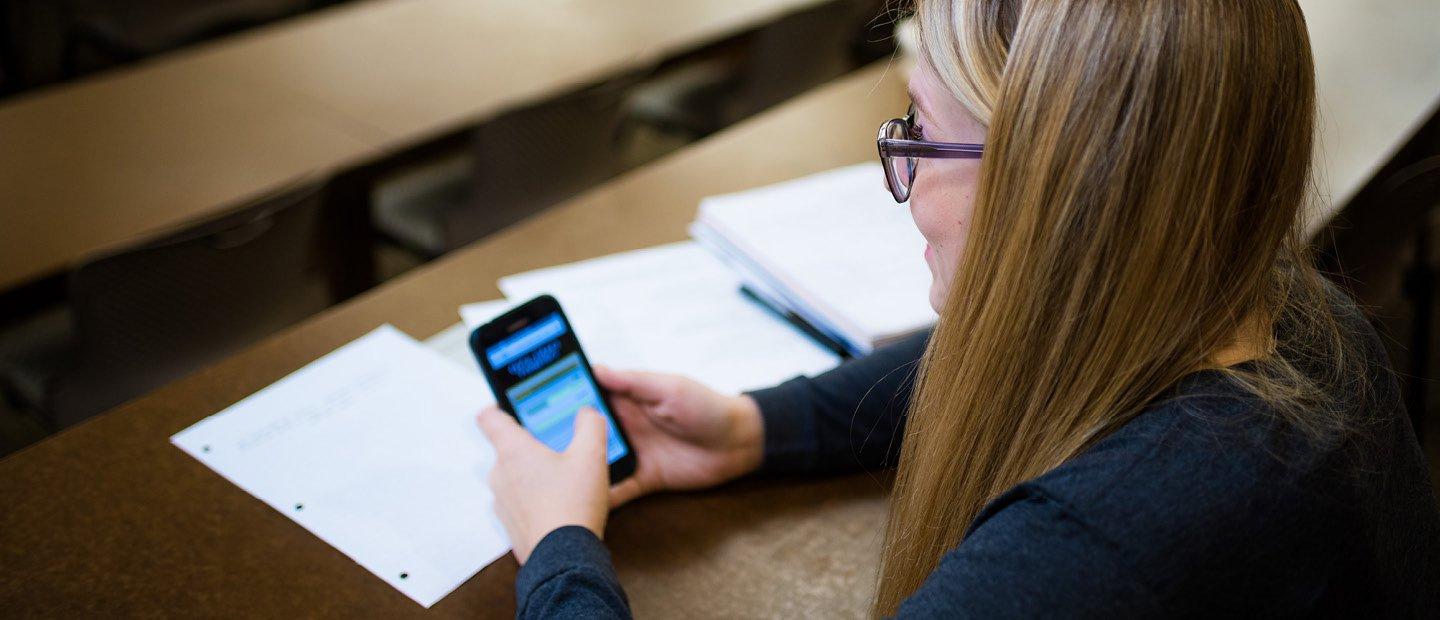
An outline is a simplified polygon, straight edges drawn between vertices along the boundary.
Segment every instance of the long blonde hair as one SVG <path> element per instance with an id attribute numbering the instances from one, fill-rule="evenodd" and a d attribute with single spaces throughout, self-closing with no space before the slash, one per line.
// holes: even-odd
<path id="1" fill-rule="evenodd" d="M 1330 407 L 1336 387 L 1357 375 L 1354 358 L 1301 241 L 1299 220 L 1308 187 L 1314 116 L 1314 79 L 1306 26 L 1295 0 L 920 0 L 916 9 L 922 56 L 947 90 L 990 129 L 963 258 L 925 355 L 911 405 L 888 522 L 874 613 L 891 615 L 962 538 L 982 506 L 1011 487 L 1054 468 L 1130 420 L 1185 375 L 1209 367 L 1228 374 L 1304 430 L 1318 435 L 1342 425 Z M 1259 358 L 1243 366 L 1222 368 L 1212 359 L 1247 328 L 1260 336 Z"/>

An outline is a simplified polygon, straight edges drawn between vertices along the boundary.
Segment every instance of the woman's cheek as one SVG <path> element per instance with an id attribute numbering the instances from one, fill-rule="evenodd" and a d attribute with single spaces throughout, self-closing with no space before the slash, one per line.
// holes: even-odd
<path id="1" fill-rule="evenodd" d="M 929 296 L 932 307 L 938 311 L 944 299 L 948 286 L 948 269 L 943 252 L 943 241 L 935 235 L 933 229 L 928 229 L 921 220 L 917 218 L 917 227 L 926 241 L 924 252 L 922 259 L 932 276 L 932 280 L 929 292 Z"/>
<path id="2" fill-rule="evenodd" d="M 940 222 L 925 236 L 931 248 L 928 262 L 934 279 L 931 288 L 931 304 L 938 312 L 948 296 L 953 280 L 962 260 L 968 233 L 969 201 L 967 196 L 956 203 L 959 208 L 960 214 L 947 214 L 949 217 Z"/>

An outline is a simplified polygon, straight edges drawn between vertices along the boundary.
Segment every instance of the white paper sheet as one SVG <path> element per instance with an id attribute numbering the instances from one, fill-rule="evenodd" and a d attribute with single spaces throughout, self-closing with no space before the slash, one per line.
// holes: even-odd
<path id="1" fill-rule="evenodd" d="M 423 344 L 426 348 L 452 362 L 458 367 L 466 371 L 479 372 L 479 367 L 469 346 L 470 328 L 461 321 L 452 325 L 424 340 Z"/>
<path id="2" fill-rule="evenodd" d="M 495 454 L 475 423 L 475 413 L 493 398 L 478 372 L 462 370 L 387 324 L 325 356 L 259 392 L 173 436 L 172 443 L 334 547 L 394 587 L 427 608 L 509 550 L 509 542 L 492 509 L 493 499 L 485 479 Z"/>
<path id="3" fill-rule="evenodd" d="M 838 357 L 768 311 L 739 294 L 737 278 L 716 259 L 692 242 L 681 242 L 501 278 L 500 289 L 516 303 L 545 292 L 559 299 L 591 361 L 620 368 L 684 374 L 727 394 L 772 385 L 796 375 L 818 373 L 836 365 Z"/>
<path id="4" fill-rule="evenodd" d="M 852 342 L 884 342 L 933 324 L 936 317 L 927 300 L 931 277 L 923 258 L 925 243 L 904 206 L 896 204 L 884 187 L 883 172 L 877 163 L 849 166 L 769 186 L 702 200 L 697 222 L 711 229 L 739 252 L 754 261 L 786 291 L 799 297 Z"/>

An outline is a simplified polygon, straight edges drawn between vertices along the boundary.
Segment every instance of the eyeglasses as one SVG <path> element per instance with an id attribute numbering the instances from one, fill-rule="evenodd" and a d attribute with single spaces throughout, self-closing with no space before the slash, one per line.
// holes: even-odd
<path id="1" fill-rule="evenodd" d="M 877 137 L 877 146 L 886 177 L 887 186 L 898 204 L 907 201 L 914 181 L 918 159 L 925 158 L 958 159 L 979 159 L 982 155 L 984 146 L 980 144 L 934 142 L 921 140 L 914 128 L 914 105 L 912 104 L 903 118 L 892 119 L 882 124 Z"/>

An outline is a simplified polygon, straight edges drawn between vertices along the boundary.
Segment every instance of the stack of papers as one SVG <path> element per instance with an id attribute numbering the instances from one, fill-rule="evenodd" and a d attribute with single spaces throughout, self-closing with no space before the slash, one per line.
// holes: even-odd
<path id="1" fill-rule="evenodd" d="M 691 229 L 692 236 L 736 273 L 753 292 L 781 310 L 795 314 L 857 356 L 934 324 L 936 317 L 927 300 L 931 277 L 923 258 L 925 241 L 918 233 L 905 206 L 896 204 L 884 186 L 883 170 L 876 163 L 841 168 L 766 187 L 704 199 Z"/>
<path id="2" fill-rule="evenodd" d="M 540 294 L 552 294 L 560 302 L 591 362 L 618 368 L 684 374 L 726 394 L 772 386 L 789 378 L 824 371 L 838 363 L 839 358 L 765 308 L 739 293 L 739 279 L 715 258 L 692 242 L 681 242 L 501 278 L 499 286 L 512 303 L 521 303 Z M 473 328 L 504 311 L 492 303 L 461 307 L 462 318 Z"/>

